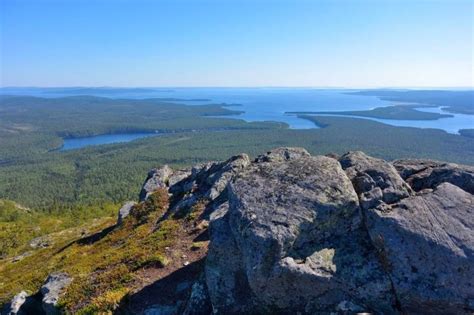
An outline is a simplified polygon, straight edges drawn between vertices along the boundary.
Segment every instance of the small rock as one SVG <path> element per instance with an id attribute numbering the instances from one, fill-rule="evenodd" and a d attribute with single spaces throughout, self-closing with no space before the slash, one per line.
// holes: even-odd
<path id="1" fill-rule="evenodd" d="M 117 226 L 122 224 L 124 219 L 129 215 L 131 210 L 136 204 L 136 203 L 137 202 L 129 201 L 122 206 L 118 212 Z"/>
<path id="2" fill-rule="evenodd" d="M 28 296 L 28 295 L 25 291 L 21 291 L 19 294 L 15 295 L 11 301 L 5 307 L 2 313 L 2 314 L 9 315 L 19 315 L 25 313 L 21 311 L 21 308 L 25 302 Z"/>
<path id="3" fill-rule="evenodd" d="M 33 253 L 31 252 L 26 252 L 12 258 L 12 262 L 16 262 L 20 261 L 29 256 Z"/>
<path id="4" fill-rule="evenodd" d="M 51 244 L 51 242 L 48 236 L 40 236 L 42 237 L 33 238 L 35 239 L 31 240 L 29 244 L 30 246 L 31 247 L 35 249 L 40 248 L 45 248 L 50 246 Z"/>
<path id="5" fill-rule="evenodd" d="M 167 188 L 169 183 L 169 177 L 173 174 L 173 170 L 167 165 L 161 167 L 150 171 L 146 180 L 142 187 L 139 198 L 141 202 L 142 201 L 146 200 L 149 195 L 155 191 L 160 188 Z"/>
<path id="6" fill-rule="evenodd" d="M 209 221 L 205 220 L 203 220 L 196 225 L 195 231 L 201 231 L 207 229 L 209 226 Z"/>
<path id="7" fill-rule="evenodd" d="M 58 300 L 60 296 L 71 282 L 73 280 L 68 274 L 59 272 L 50 274 L 46 280 L 44 285 L 41 287 L 40 291 L 43 297 L 42 300 L 42 307 L 44 311 L 47 315 L 55 314 L 59 314 L 59 311 L 56 307 Z"/>

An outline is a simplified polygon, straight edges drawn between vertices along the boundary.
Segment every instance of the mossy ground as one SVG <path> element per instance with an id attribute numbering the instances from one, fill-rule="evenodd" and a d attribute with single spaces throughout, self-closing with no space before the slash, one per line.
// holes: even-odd
<path id="1" fill-rule="evenodd" d="M 207 242 L 199 242 L 199 247 L 193 245 L 193 237 L 184 237 L 186 226 L 195 225 L 203 207 L 193 208 L 188 216 L 180 219 L 172 218 L 156 223 L 168 208 L 168 193 L 164 190 L 158 190 L 146 201 L 136 205 L 121 226 L 115 226 L 116 214 L 88 221 L 84 225 L 59 231 L 48 235 L 52 245 L 45 248 L 30 250 L 29 255 L 14 263 L 10 255 L 0 263 L 0 303 L 4 303 L 21 290 L 27 290 L 30 294 L 37 291 L 49 273 L 56 271 L 66 272 L 73 277 L 73 281 L 59 301 L 59 305 L 66 313 L 83 314 L 104 314 L 113 312 L 127 295 L 143 287 L 143 276 L 150 269 L 164 271 L 151 273 L 145 277 L 148 282 L 165 274 L 183 266 L 182 258 L 187 256 L 182 254 L 188 250 L 200 258 L 207 249 Z M 182 244 L 182 239 L 186 239 L 187 244 Z M 55 226 L 55 222 L 48 222 Z"/>

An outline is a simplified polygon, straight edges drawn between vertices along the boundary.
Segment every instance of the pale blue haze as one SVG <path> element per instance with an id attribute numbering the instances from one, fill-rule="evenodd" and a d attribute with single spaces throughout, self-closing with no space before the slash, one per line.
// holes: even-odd
<path id="1" fill-rule="evenodd" d="M 278 86 L 373 87 L 388 86 L 423 87 L 443 86 L 473 86 L 473 1 L 467 0 L 416 1 L 408 0 L 323 1 L 313 0 L 241 0 L 215 1 L 181 0 L 166 1 L 120 0 L 1 0 L 0 79 L 0 86 Z"/>

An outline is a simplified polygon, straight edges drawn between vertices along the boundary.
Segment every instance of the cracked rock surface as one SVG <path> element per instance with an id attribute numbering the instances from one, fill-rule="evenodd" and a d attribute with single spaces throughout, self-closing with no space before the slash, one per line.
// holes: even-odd
<path id="1" fill-rule="evenodd" d="M 432 165 L 430 170 L 423 173 L 407 172 L 408 167 L 416 168 L 416 161 L 391 163 L 370 157 L 361 152 L 351 152 L 337 159 L 320 156 L 312 157 L 302 149 L 285 149 L 276 150 L 259 157 L 237 175 L 229 184 L 228 201 L 211 218 L 211 242 L 205 271 L 210 299 L 215 310 L 219 313 L 265 312 L 282 313 L 292 312 L 313 313 L 345 312 L 463 314 L 472 313 L 474 298 L 474 201 L 471 188 L 474 183 L 472 168 L 452 164 Z"/>
<path id="2" fill-rule="evenodd" d="M 207 314 L 211 311 L 216 314 L 351 314 L 361 312 L 381 314 L 472 314 L 474 310 L 474 172 L 472 167 L 427 160 L 402 160 L 390 162 L 368 156 L 361 152 L 350 152 L 341 156 L 312 156 L 303 148 L 278 148 L 251 160 L 244 154 L 233 157 L 226 161 L 202 164 L 188 170 L 170 171 L 165 167 L 163 171 L 156 170 L 149 176 L 142 192 L 153 186 L 167 186 L 172 197 L 171 214 L 190 208 L 199 201 L 206 200 L 210 242 L 204 270 L 187 303 L 186 314 Z M 203 305 L 196 308 L 188 305 Z"/>
<path id="3" fill-rule="evenodd" d="M 194 242 L 209 242 L 205 262 L 202 254 L 195 278 L 185 283 L 172 283 L 173 275 L 167 280 L 184 294 L 159 299 L 160 303 L 146 309 L 143 314 L 352 314 L 361 313 L 384 314 L 474 314 L 474 167 L 436 161 L 407 159 L 390 162 L 368 156 L 362 152 L 350 152 L 343 155 L 312 156 L 303 148 L 276 148 L 252 160 L 245 154 L 236 155 L 226 161 L 205 163 L 186 169 L 174 170 L 165 165 L 149 172 L 140 193 L 140 200 L 145 200 L 157 189 L 167 189 L 170 196 L 170 207 L 157 222 L 169 218 L 189 218 L 198 207 L 201 224 L 192 228 L 200 231 Z M 34 309 L 33 314 L 58 314 L 57 301 L 72 280 L 67 274 L 57 272 L 50 275 L 38 293 L 30 297 L 23 291 L 9 303 L 6 314 L 20 314 L 27 309 Z M 120 211 L 118 223 L 126 216 L 133 204 L 129 202 Z"/>

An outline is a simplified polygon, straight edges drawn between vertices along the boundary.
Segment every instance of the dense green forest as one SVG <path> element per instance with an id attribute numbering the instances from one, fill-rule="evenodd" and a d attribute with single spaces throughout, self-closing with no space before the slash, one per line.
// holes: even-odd
<path id="1" fill-rule="evenodd" d="M 279 128 L 284 125 L 276 123 L 248 123 L 238 120 L 211 118 L 205 116 L 230 115 L 240 112 L 226 109 L 219 105 L 187 106 L 164 102 L 159 99 L 133 100 L 114 100 L 100 97 L 84 96 L 75 96 L 60 98 L 43 98 L 23 96 L 16 97 L 0 96 L 0 164 L 9 162 L 10 159 L 16 160 L 20 157 L 27 157 L 37 153 L 45 153 L 61 146 L 63 138 L 127 132 L 139 132 L 148 131 L 164 133 L 203 130 Z"/>
<path id="2" fill-rule="evenodd" d="M 52 211 L 64 211 L 86 206 L 96 206 L 106 202 L 119 203 L 128 199 L 135 199 L 148 169 L 167 163 L 175 167 L 183 167 L 210 160 L 221 160 L 242 152 L 255 155 L 277 146 L 301 146 L 316 154 L 336 153 L 341 154 L 350 150 L 362 150 L 372 155 L 387 159 L 406 157 L 430 158 L 474 165 L 474 138 L 449 134 L 442 130 L 394 127 L 371 121 L 353 118 L 300 116 L 315 122 L 321 129 L 292 130 L 282 123 L 248 123 L 237 119 L 213 118 L 208 116 L 234 114 L 235 112 L 218 105 L 188 106 L 167 103 L 157 99 L 143 100 L 115 100 L 97 97 L 71 97 L 52 99 L 28 97 L 2 97 L 0 105 L 0 198 L 12 200 L 31 208 Z M 127 143 L 104 145 L 63 152 L 54 150 L 62 145 L 62 137 L 90 135 L 128 131 L 157 131 L 163 132 L 163 136 L 145 138 Z"/>

